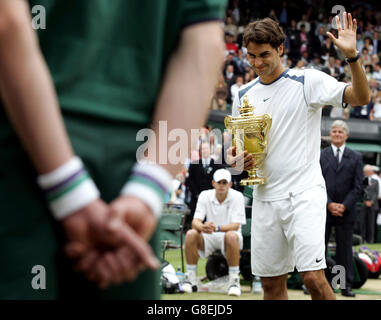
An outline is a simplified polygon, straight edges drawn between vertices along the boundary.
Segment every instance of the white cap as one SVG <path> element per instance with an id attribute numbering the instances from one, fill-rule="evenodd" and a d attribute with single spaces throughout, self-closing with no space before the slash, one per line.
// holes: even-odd
<path id="1" fill-rule="evenodd" d="M 226 180 L 229 184 L 231 181 L 231 175 L 229 171 L 225 169 L 219 169 L 217 170 L 216 170 L 213 176 L 213 180 L 216 182 L 218 182 L 222 180 Z"/>

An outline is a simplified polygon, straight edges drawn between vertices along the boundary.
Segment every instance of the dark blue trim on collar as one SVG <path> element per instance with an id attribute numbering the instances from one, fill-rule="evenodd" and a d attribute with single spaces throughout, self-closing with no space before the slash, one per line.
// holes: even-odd
<path id="1" fill-rule="evenodd" d="M 258 83 L 259 83 L 259 78 L 254 80 L 254 81 L 255 82 L 245 88 L 239 91 L 238 95 L 239 97 L 239 101 L 242 97 L 243 96 L 244 96 L 248 90 L 249 90 Z"/>
<path id="2" fill-rule="evenodd" d="M 263 83 L 260 79 L 259 82 L 263 85 L 270 85 L 277 81 L 278 80 L 282 77 L 286 75 L 286 74 L 289 70 L 289 69 L 288 67 L 285 71 L 274 80 L 270 83 Z"/>
<path id="3" fill-rule="evenodd" d="M 270 85 L 277 81 L 278 80 L 282 77 L 297 81 L 304 85 L 304 75 L 299 76 L 293 75 L 291 76 L 287 74 L 290 69 L 288 67 L 280 76 L 270 83 L 267 84 L 263 83 L 260 79 L 260 83 L 263 85 Z"/>

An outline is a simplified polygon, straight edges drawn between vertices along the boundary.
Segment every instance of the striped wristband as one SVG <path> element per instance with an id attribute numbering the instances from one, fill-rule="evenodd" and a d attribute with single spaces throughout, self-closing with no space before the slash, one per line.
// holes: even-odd
<path id="1" fill-rule="evenodd" d="M 126 195 L 132 195 L 139 198 L 149 206 L 156 217 L 159 218 L 161 214 L 162 209 L 165 198 L 171 190 L 172 180 L 172 176 L 165 169 L 158 165 L 144 162 L 139 162 L 134 167 L 130 179 L 122 189 L 121 194 Z"/>
<path id="2" fill-rule="evenodd" d="M 59 220 L 82 208 L 99 197 L 100 193 L 84 167 L 83 163 L 79 157 L 75 156 L 66 163 L 53 171 L 49 173 L 38 176 L 37 181 L 39 185 L 45 194 L 49 206 L 55 218 Z"/>

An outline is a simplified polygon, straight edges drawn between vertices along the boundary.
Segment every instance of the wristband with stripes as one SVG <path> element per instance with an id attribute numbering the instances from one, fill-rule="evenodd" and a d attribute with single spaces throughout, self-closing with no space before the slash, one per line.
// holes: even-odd
<path id="1" fill-rule="evenodd" d="M 172 176 L 165 169 L 158 165 L 141 161 L 134 166 L 130 179 L 122 189 L 121 194 L 126 195 L 132 195 L 138 197 L 150 207 L 154 215 L 158 218 L 160 217 L 165 198 L 171 190 L 172 182 Z"/>
<path id="2" fill-rule="evenodd" d="M 49 206 L 55 218 L 60 220 L 75 212 L 76 211 L 81 209 L 93 201 L 100 197 L 99 191 L 86 170 L 80 158 L 75 155 L 73 158 L 60 167 L 49 173 L 38 176 L 37 181 L 40 187 L 45 194 Z"/>

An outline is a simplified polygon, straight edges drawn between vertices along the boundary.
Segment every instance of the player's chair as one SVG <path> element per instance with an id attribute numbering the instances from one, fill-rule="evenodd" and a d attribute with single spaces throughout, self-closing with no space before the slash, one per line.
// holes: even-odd
<path id="1" fill-rule="evenodd" d="M 190 211 L 186 205 L 182 204 L 168 204 L 170 203 L 164 205 L 160 222 L 160 226 L 161 234 L 160 236 L 162 247 L 163 260 L 165 260 L 165 254 L 167 249 L 176 249 L 180 248 L 181 256 L 182 272 L 184 272 L 184 262 L 183 245 L 185 217 Z"/>

